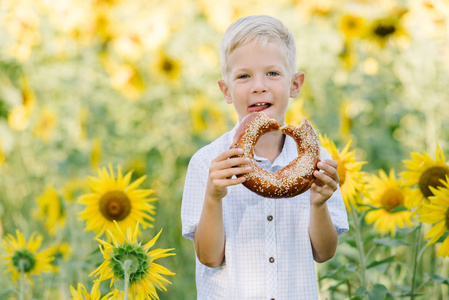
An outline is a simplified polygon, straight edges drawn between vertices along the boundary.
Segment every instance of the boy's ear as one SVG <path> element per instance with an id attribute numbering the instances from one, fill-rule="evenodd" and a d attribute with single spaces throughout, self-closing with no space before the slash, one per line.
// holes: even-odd
<path id="1" fill-rule="evenodd" d="M 301 88 L 305 79 L 305 75 L 304 72 L 298 72 L 293 75 L 290 92 L 290 97 L 292 98 L 296 98 L 299 94 Z"/>
<path id="2" fill-rule="evenodd" d="M 223 79 L 219 79 L 218 82 L 219 88 L 223 95 L 226 101 L 226 103 L 230 104 L 233 103 L 232 100 L 231 94 L 228 86 L 224 80 Z"/>

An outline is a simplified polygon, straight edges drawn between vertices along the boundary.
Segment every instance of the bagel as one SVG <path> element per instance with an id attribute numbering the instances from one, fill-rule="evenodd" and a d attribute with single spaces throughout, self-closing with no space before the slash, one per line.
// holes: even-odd
<path id="1" fill-rule="evenodd" d="M 261 196 L 269 198 L 284 198 L 293 197 L 307 191 L 311 186 L 315 179 L 313 173 L 317 169 L 317 163 L 320 159 L 320 151 L 319 140 L 313 127 L 305 117 L 299 126 L 286 125 L 282 127 L 275 119 L 269 118 L 264 112 L 253 112 L 243 118 L 236 130 L 231 148 L 242 148 L 245 152 L 239 157 L 247 157 L 251 159 L 248 165 L 252 167 L 252 171 L 248 173 L 236 176 L 239 177 L 244 176 L 247 180 L 242 184 L 248 189 Z M 298 156 L 291 163 L 274 173 L 263 169 L 254 161 L 254 148 L 259 138 L 264 134 L 272 131 L 279 131 L 293 138 L 297 144 Z"/>

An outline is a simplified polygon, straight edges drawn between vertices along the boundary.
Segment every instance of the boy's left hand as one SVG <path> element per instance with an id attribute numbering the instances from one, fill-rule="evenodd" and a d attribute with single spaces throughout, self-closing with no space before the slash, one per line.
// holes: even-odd
<path id="1" fill-rule="evenodd" d="M 340 179 L 337 170 L 338 163 L 334 160 L 326 159 L 318 162 L 317 167 L 324 172 L 316 171 L 313 173 L 316 178 L 315 182 L 312 184 L 310 192 L 310 201 L 311 205 L 321 206 L 323 204 L 330 198 L 337 189 Z"/>

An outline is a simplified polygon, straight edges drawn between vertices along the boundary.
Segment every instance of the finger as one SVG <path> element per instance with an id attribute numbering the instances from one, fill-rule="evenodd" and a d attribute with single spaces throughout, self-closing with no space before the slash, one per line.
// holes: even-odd
<path id="1" fill-rule="evenodd" d="M 213 162 L 217 162 L 226 160 L 231 157 L 234 156 L 242 155 L 243 153 L 243 149 L 241 148 L 234 148 L 226 150 L 217 156 L 213 161 Z"/>
<path id="2" fill-rule="evenodd" d="M 321 161 L 325 163 L 326 163 L 326 164 L 331 166 L 335 168 L 339 167 L 338 166 L 338 162 L 336 160 L 330 159 L 325 159 Z"/>
<path id="3" fill-rule="evenodd" d="M 316 171 L 313 173 L 317 180 L 315 181 L 317 186 L 323 187 L 328 186 L 334 191 L 337 190 L 338 186 L 338 182 L 337 179 L 334 178 L 324 173 L 323 173 Z"/>
<path id="4" fill-rule="evenodd" d="M 317 163 L 317 167 L 321 170 L 325 172 L 324 173 L 333 178 L 338 178 L 338 174 L 336 166 L 335 167 L 336 163 L 335 161 L 329 160 L 324 160 L 326 161 L 321 161 Z M 327 163 L 329 162 L 335 162 L 335 163 Z M 321 173 L 323 173 L 322 171 Z"/>
<path id="5" fill-rule="evenodd" d="M 316 184 L 312 184 L 311 189 L 313 191 L 318 194 L 322 196 L 323 198 L 328 199 L 332 196 L 333 192 L 329 188 L 317 186 Z"/>
<path id="6" fill-rule="evenodd" d="M 316 178 L 314 183 L 316 184 L 316 185 L 321 187 L 325 185 L 325 183 L 320 180 L 317 178 Z"/>
<path id="7" fill-rule="evenodd" d="M 210 176 L 213 179 L 222 179 L 231 178 L 232 176 L 243 175 L 248 173 L 252 171 L 251 167 L 246 166 L 244 167 L 229 168 L 227 169 L 214 171 Z"/>
<path id="8" fill-rule="evenodd" d="M 216 170 L 232 168 L 233 167 L 246 165 L 250 163 L 251 159 L 250 159 L 246 157 L 237 157 L 233 158 L 229 158 L 223 161 L 215 162 L 212 166 L 211 164 L 211 169 L 216 169 Z"/>
<path id="9" fill-rule="evenodd" d="M 213 183 L 215 186 L 223 188 L 240 184 L 246 181 L 246 179 L 244 176 L 240 176 L 242 177 L 227 179 L 217 179 L 213 181 Z"/>

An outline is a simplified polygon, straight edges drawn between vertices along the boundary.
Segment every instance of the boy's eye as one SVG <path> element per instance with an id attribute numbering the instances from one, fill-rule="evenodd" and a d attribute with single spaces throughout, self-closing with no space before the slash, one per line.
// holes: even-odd
<path id="1" fill-rule="evenodd" d="M 240 79 L 244 79 L 249 78 L 249 76 L 245 74 L 244 75 L 240 75 L 236 78 Z"/>
<path id="2" fill-rule="evenodd" d="M 274 71 L 270 71 L 272 72 L 268 72 L 267 75 L 270 76 L 275 76 L 279 75 L 279 73 Z"/>

